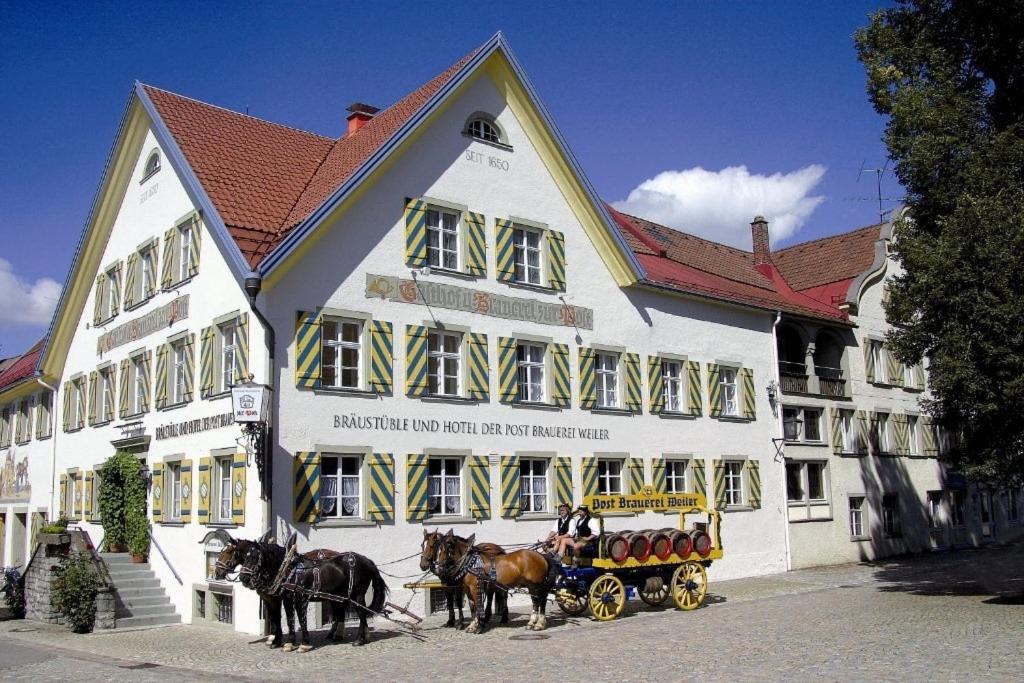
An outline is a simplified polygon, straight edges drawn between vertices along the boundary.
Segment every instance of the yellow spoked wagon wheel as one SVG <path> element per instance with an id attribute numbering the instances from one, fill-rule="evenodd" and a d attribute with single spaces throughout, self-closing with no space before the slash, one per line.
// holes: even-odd
<path id="1" fill-rule="evenodd" d="M 563 589 L 556 592 L 554 598 L 560 609 L 565 613 L 571 616 L 578 616 L 584 613 L 588 606 L 586 594 L 580 594 L 567 590 Z"/>
<path id="2" fill-rule="evenodd" d="M 589 603 L 593 616 L 597 619 L 603 621 L 609 621 L 618 617 L 624 609 L 626 598 L 626 591 L 624 583 L 611 573 L 600 576 L 592 585 L 589 594 Z"/>
<path id="3" fill-rule="evenodd" d="M 678 607 L 684 610 L 692 610 L 698 608 L 704 601 L 707 591 L 707 578 L 705 569 L 699 562 L 685 562 L 677 568 L 673 575 L 671 585 L 671 593 Z"/>
<path id="4" fill-rule="evenodd" d="M 669 597 L 670 593 L 669 587 L 661 577 L 653 577 L 646 580 L 643 585 L 637 587 L 637 591 L 641 599 L 647 604 L 651 606 L 656 606 L 660 605 Z"/>

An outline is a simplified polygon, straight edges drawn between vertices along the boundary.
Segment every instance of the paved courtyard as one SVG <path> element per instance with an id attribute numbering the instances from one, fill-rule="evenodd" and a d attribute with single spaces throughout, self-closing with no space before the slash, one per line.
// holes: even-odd
<path id="1" fill-rule="evenodd" d="M 52 681 L 331 680 L 589 680 L 791 680 L 1010 681 L 1024 678 L 1024 545 L 886 562 L 797 571 L 769 577 L 712 583 L 705 608 L 689 613 L 631 603 L 620 620 L 600 624 L 587 618 L 565 619 L 554 606 L 551 628 L 538 639 L 520 639 L 528 614 L 514 614 L 513 623 L 476 636 L 441 628 L 439 621 L 428 621 L 421 640 L 388 629 L 385 622 L 376 621 L 371 644 L 360 649 L 349 644 L 326 644 L 306 654 L 271 651 L 254 638 L 216 629 L 185 626 L 79 636 L 57 627 L 22 621 L 0 622 L 0 680 Z"/>

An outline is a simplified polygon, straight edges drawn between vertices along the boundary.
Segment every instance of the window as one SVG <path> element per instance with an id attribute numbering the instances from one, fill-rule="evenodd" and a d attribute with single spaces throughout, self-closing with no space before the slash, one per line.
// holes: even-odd
<path id="1" fill-rule="evenodd" d="M 877 413 L 875 422 L 873 426 L 874 428 L 873 440 L 878 453 L 890 453 L 888 435 L 888 419 L 889 415 L 885 413 Z"/>
<path id="2" fill-rule="evenodd" d="M 966 498 L 966 492 L 962 490 L 956 490 L 950 492 L 951 500 L 950 512 L 951 516 L 950 520 L 953 527 L 964 527 L 966 518 L 965 512 Z"/>
<path id="3" fill-rule="evenodd" d="M 840 423 L 842 438 L 842 447 L 844 453 L 852 453 L 857 451 L 857 446 L 853 428 L 853 411 L 840 411 Z"/>
<path id="4" fill-rule="evenodd" d="M 462 511 L 462 479 L 461 474 L 462 462 L 461 458 L 453 457 L 431 457 L 429 462 L 428 508 L 431 515 L 459 515 Z"/>
<path id="5" fill-rule="evenodd" d="M 741 506 L 745 504 L 743 493 L 743 483 L 742 479 L 744 462 L 740 461 L 726 461 L 724 464 L 725 469 L 724 473 L 726 506 Z"/>
<path id="6" fill-rule="evenodd" d="M 597 493 L 600 495 L 614 495 L 623 493 L 622 480 L 622 476 L 623 460 L 599 459 L 597 463 L 598 472 L 597 485 Z"/>
<path id="7" fill-rule="evenodd" d="M 918 416 L 908 415 L 907 420 L 908 446 L 910 455 L 911 454 L 917 455 L 921 453 L 918 428 Z"/>
<path id="8" fill-rule="evenodd" d="M 720 379 L 721 413 L 727 416 L 738 416 L 737 388 L 736 381 L 737 369 L 728 367 L 720 367 L 719 372 Z"/>
<path id="9" fill-rule="evenodd" d="M 783 419 L 784 437 L 786 441 L 795 442 L 800 439 L 800 410 L 796 408 L 783 408 Z"/>
<path id="10" fill-rule="evenodd" d="M 23 399 L 19 405 L 16 438 L 17 443 L 22 444 L 28 442 L 31 436 L 31 421 L 30 404 L 28 399 Z"/>
<path id="11" fill-rule="evenodd" d="M 821 430 L 820 426 L 821 410 L 801 407 L 783 407 L 783 416 L 784 437 L 787 442 L 821 442 Z"/>
<path id="12" fill-rule="evenodd" d="M 320 515 L 326 518 L 359 518 L 361 514 L 361 484 L 360 480 L 361 456 L 323 456 L 321 462 Z"/>
<path id="13" fill-rule="evenodd" d="M 898 497 L 896 494 L 884 494 L 882 500 L 882 518 L 883 534 L 888 537 L 893 538 L 901 536 L 901 530 Z"/>
<path id="14" fill-rule="evenodd" d="M 459 396 L 460 380 L 460 360 L 461 336 L 456 334 L 431 331 L 428 338 L 428 392 L 433 395 L 448 396 Z"/>
<path id="15" fill-rule="evenodd" d="M 172 344 L 171 351 L 173 365 L 172 380 L 172 385 L 170 393 L 171 399 L 173 404 L 179 404 L 185 402 L 186 380 L 187 368 L 186 345 L 184 339 Z"/>
<path id="16" fill-rule="evenodd" d="M 667 412 L 682 412 L 682 397 L 683 383 L 682 376 L 682 363 L 679 361 L 674 361 L 662 360 L 663 388 L 663 410 Z"/>
<path id="17" fill-rule="evenodd" d="M 362 322 L 357 320 L 325 318 L 322 327 L 323 341 L 321 379 L 323 386 L 351 389 L 357 389 L 361 387 L 360 381 Z"/>
<path id="18" fill-rule="evenodd" d="M 547 480 L 548 464 L 547 459 L 531 458 L 522 458 L 520 462 L 520 510 L 525 513 L 540 513 L 549 511 L 548 500 L 548 484 Z"/>
<path id="19" fill-rule="evenodd" d="M 67 477 L 65 501 L 65 508 L 62 515 L 67 519 L 74 519 L 76 515 L 75 516 L 76 499 L 79 495 L 79 490 L 78 477 L 77 473 L 69 473 Z"/>
<path id="20" fill-rule="evenodd" d="M 804 502 L 805 498 L 803 486 L 803 464 L 795 462 L 786 462 L 787 501 L 792 502 Z"/>
<path id="21" fill-rule="evenodd" d="M 100 400 L 100 406 L 97 412 L 100 423 L 110 422 L 114 417 L 115 394 L 114 385 L 114 366 L 109 366 L 100 371 L 100 379 L 101 383 L 100 390 L 101 395 Z"/>
<path id="22" fill-rule="evenodd" d="M 544 390 L 545 386 L 544 369 L 544 363 L 545 349 L 543 345 L 528 343 L 518 343 L 517 351 L 519 400 L 527 402 L 541 402 L 545 401 Z"/>
<path id="23" fill-rule="evenodd" d="M 74 409 L 74 413 L 72 417 L 72 428 L 83 428 L 87 412 L 86 379 L 83 377 L 72 381 L 74 396 L 73 401 Z"/>
<path id="24" fill-rule="evenodd" d="M 866 537 L 864 531 L 865 527 L 864 522 L 864 506 L 865 498 L 862 496 L 849 496 L 849 518 L 850 534 L 853 539 L 860 539 Z"/>
<path id="25" fill-rule="evenodd" d="M 215 611 L 213 617 L 218 623 L 229 624 L 233 624 L 233 596 L 215 592 L 213 592 L 214 605 Z"/>
<path id="26" fill-rule="evenodd" d="M 878 341 L 870 341 L 870 352 L 872 360 L 874 372 L 874 381 L 877 383 L 885 383 L 887 379 L 886 374 L 886 369 L 885 356 L 882 343 Z"/>
<path id="27" fill-rule="evenodd" d="M 154 248 L 150 247 L 142 251 L 140 261 L 139 270 L 140 268 L 139 279 L 141 286 L 141 300 L 147 299 L 154 295 L 156 288 L 156 265 L 155 261 L 156 257 Z"/>
<path id="28" fill-rule="evenodd" d="M 236 382 L 235 372 L 236 366 L 236 354 L 238 350 L 238 331 L 235 324 L 231 323 L 220 326 L 221 358 L 221 391 L 228 391 Z"/>
<path id="29" fill-rule="evenodd" d="M 107 319 L 112 318 L 117 315 L 119 308 L 120 281 L 119 280 L 120 270 L 119 265 L 108 270 L 106 274 L 106 282 L 105 305 L 104 312 Z"/>
<path id="30" fill-rule="evenodd" d="M 37 436 L 41 438 L 50 437 L 51 422 L 50 418 L 51 414 L 52 398 L 52 394 L 49 390 L 40 395 L 36 418 L 37 420 Z"/>
<path id="31" fill-rule="evenodd" d="M 453 270 L 457 270 L 459 266 L 458 240 L 458 225 L 459 219 L 457 213 L 435 209 L 428 209 L 426 217 L 427 243 L 427 264 L 432 267 L 436 267 Z"/>
<path id="32" fill-rule="evenodd" d="M 535 230 L 518 227 L 514 229 L 514 252 L 515 278 L 517 282 L 537 285 L 541 285 L 541 233 Z"/>
<path id="33" fill-rule="evenodd" d="M 183 281 L 189 278 L 193 272 L 193 226 L 191 221 L 178 227 L 178 263 L 179 267 L 178 280 Z"/>
<path id="34" fill-rule="evenodd" d="M 799 461 L 787 460 L 786 465 L 787 499 L 790 504 L 820 504 L 827 503 L 827 461 Z"/>
<path id="35" fill-rule="evenodd" d="M 169 505 L 168 516 L 170 521 L 180 521 L 181 517 L 181 465 L 179 461 L 173 463 L 169 463 L 166 469 L 166 475 L 169 479 L 165 488 L 170 495 L 168 501 Z"/>
<path id="36" fill-rule="evenodd" d="M 216 478 L 214 492 L 216 498 L 215 515 L 217 523 L 229 523 L 233 522 L 232 511 L 232 458 L 229 456 L 216 458 L 215 463 L 214 475 Z"/>
<path id="37" fill-rule="evenodd" d="M 469 135 L 473 137 L 487 142 L 500 143 L 500 136 L 496 126 L 486 120 L 481 118 L 471 120 L 466 129 Z"/>
<path id="38" fill-rule="evenodd" d="M 618 376 L 618 368 L 619 358 L 617 354 L 603 353 L 596 353 L 597 395 L 597 408 L 619 408 Z"/>
<path id="39" fill-rule="evenodd" d="M 942 491 L 929 491 L 927 494 L 927 509 L 928 525 L 931 530 L 941 529 L 942 525 L 941 516 Z"/>
<path id="40" fill-rule="evenodd" d="M 158 152 L 154 151 L 148 158 L 144 168 L 142 181 L 143 182 L 160 170 L 161 164 L 160 156 Z"/>
<path id="41" fill-rule="evenodd" d="M 687 461 L 683 460 L 665 460 L 665 477 L 666 493 L 683 493 L 687 492 Z"/>
<path id="42" fill-rule="evenodd" d="M 10 406 L 5 406 L 1 412 L 0 410 L 0 448 L 4 448 L 10 445 L 11 437 L 11 432 L 12 410 Z"/>
<path id="43" fill-rule="evenodd" d="M 139 355 L 132 359 L 132 364 L 133 386 L 131 394 L 131 414 L 139 414 L 144 412 L 146 405 L 147 381 L 144 355 Z"/>

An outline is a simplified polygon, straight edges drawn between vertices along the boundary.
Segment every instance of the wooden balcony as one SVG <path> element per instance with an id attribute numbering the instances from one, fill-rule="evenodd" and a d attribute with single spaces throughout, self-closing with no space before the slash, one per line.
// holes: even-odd
<path id="1" fill-rule="evenodd" d="M 781 390 L 784 393 L 808 393 L 808 378 L 806 372 L 806 366 L 799 363 L 784 361 L 779 362 Z"/>
<path id="2" fill-rule="evenodd" d="M 832 398 L 842 398 L 846 397 L 846 382 L 842 375 L 842 371 L 840 368 L 816 367 L 815 371 L 818 381 L 820 395 Z"/>

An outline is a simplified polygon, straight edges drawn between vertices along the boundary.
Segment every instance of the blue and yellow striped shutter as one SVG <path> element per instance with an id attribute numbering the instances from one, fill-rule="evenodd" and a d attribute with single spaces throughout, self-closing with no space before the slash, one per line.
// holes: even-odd
<path id="1" fill-rule="evenodd" d="M 597 398 L 595 379 L 595 355 L 592 349 L 584 347 L 578 347 L 578 354 L 579 373 L 580 383 L 580 409 L 591 409 L 596 406 Z"/>
<path id="2" fill-rule="evenodd" d="M 427 518 L 429 511 L 428 493 L 429 487 L 429 457 L 425 454 L 411 454 L 406 454 L 406 520 L 411 521 L 421 521 Z"/>
<path id="3" fill-rule="evenodd" d="M 298 523 L 316 523 L 319 519 L 319 505 L 321 462 L 319 452 L 296 452 L 293 461 L 293 522 Z"/>
<path id="4" fill-rule="evenodd" d="M 724 460 L 716 459 L 712 461 L 713 465 L 713 476 L 715 500 L 715 508 L 718 510 L 724 510 L 727 503 L 725 477 L 725 465 Z"/>
<path id="5" fill-rule="evenodd" d="M 298 311 L 296 317 L 295 340 L 295 379 L 296 387 L 302 389 L 316 389 L 321 387 L 321 350 L 322 320 L 317 311 Z"/>
<path id="6" fill-rule="evenodd" d="M 693 492 L 706 497 L 706 484 L 705 465 L 703 459 L 695 459 L 692 464 L 693 483 L 692 484 Z"/>
<path id="7" fill-rule="evenodd" d="M 489 401 L 489 363 L 488 336 L 483 333 L 469 333 L 467 338 L 468 376 L 468 397 L 475 400 L 484 401 Z"/>
<path id="8" fill-rule="evenodd" d="M 155 406 L 158 411 L 167 405 L 168 372 L 167 357 L 168 357 L 169 345 L 165 344 L 161 344 L 157 347 L 156 356 L 156 369 Z"/>
<path id="9" fill-rule="evenodd" d="M 749 492 L 748 499 L 750 507 L 758 510 L 761 506 L 761 483 L 759 465 L 759 461 L 751 459 L 747 461 L 748 487 Z"/>
<path id="10" fill-rule="evenodd" d="M 152 297 L 155 293 L 156 289 L 157 252 L 156 245 L 154 243 L 150 250 L 150 257 L 147 270 L 148 274 L 149 289 L 141 293 L 144 298 Z"/>
<path id="11" fill-rule="evenodd" d="M 623 354 L 625 373 L 626 400 L 625 403 L 626 409 L 634 413 L 642 413 L 642 387 L 640 358 L 637 353 L 627 352 Z"/>
<path id="12" fill-rule="evenodd" d="M 206 398 L 212 395 L 214 388 L 214 327 L 204 327 L 201 332 L 200 389 L 200 394 L 202 398 Z"/>
<path id="13" fill-rule="evenodd" d="M 141 412 L 148 412 L 149 410 L 152 391 L 151 382 L 151 373 L 153 352 L 148 350 L 143 355 L 143 361 L 141 365 L 143 373 L 143 381 L 142 404 Z"/>
<path id="14" fill-rule="evenodd" d="M 937 457 L 939 453 L 937 436 L 931 416 L 921 416 L 920 423 L 922 451 L 923 455 L 933 457 Z"/>
<path id="15" fill-rule="evenodd" d="M 642 490 L 644 486 L 644 466 L 642 458 L 627 458 L 626 462 L 629 472 L 629 485 L 628 494 L 632 495 L 639 494 Z"/>
<path id="16" fill-rule="evenodd" d="M 841 417 L 840 411 L 832 407 L 828 407 L 830 430 L 830 438 L 833 453 L 838 455 L 843 453 L 843 441 Z"/>
<path id="17" fill-rule="evenodd" d="M 690 415 L 699 416 L 702 414 L 702 397 L 700 371 L 700 364 L 696 361 L 689 361 L 686 363 L 687 371 L 687 407 Z"/>
<path id="18" fill-rule="evenodd" d="M 467 273 L 475 276 L 486 277 L 487 263 L 486 248 L 485 219 L 483 214 L 470 211 L 464 211 L 463 220 L 465 227 L 466 261 L 465 265 Z"/>
<path id="19" fill-rule="evenodd" d="M 582 457 L 581 462 L 582 488 L 582 496 L 584 499 L 589 496 L 598 494 L 598 470 L 596 457 Z"/>
<path id="20" fill-rule="evenodd" d="M 236 347 L 236 352 L 234 356 L 235 367 L 234 372 L 235 383 L 237 384 L 250 380 L 249 357 L 249 313 L 241 313 L 236 323 L 237 336 Z"/>
<path id="21" fill-rule="evenodd" d="M 923 363 L 918 363 L 913 366 L 913 374 L 914 388 L 921 390 L 926 389 L 926 381 L 925 372 L 923 367 Z"/>
<path id="22" fill-rule="evenodd" d="M 197 521 L 201 524 L 209 524 L 211 515 L 211 496 L 212 488 L 211 476 L 212 458 L 208 456 L 199 457 L 197 489 Z"/>
<path id="23" fill-rule="evenodd" d="M 499 400 L 504 403 L 513 403 L 519 398 L 518 379 L 517 346 L 516 339 L 509 337 L 498 337 L 498 364 Z"/>
<path id="24" fill-rule="evenodd" d="M 163 518 L 164 506 L 164 502 L 163 493 L 165 488 L 164 473 L 164 464 L 159 462 L 152 464 L 152 492 L 153 496 L 152 511 L 153 522 L 161 522 Z"/>
<path id="25" fill-rule="evenodd" d="M 94 478 L 94 474 L 91 470 L 84 473 L 84 488 L 82 509 L 83 509 L 82 520 L 93 520 L 93 514 L 92 505 Z"/>
<path id="26" fill-rule="evenodd" d="M 201 241 L 202 233 L 200 223 L 198 217 L 193 218 L 189 228 L 191 232 L 190 253 L 191 262 L 188 272 L 188 277 L 193 277 L 198 273 Z"/>
<path id="27" fill-rule="evenodd" d="M 571 506 L 574 501 L 572 465 L 571 458 L 566 456 L 559 456 L 554 459 L 555 491 L 556 499 L 557 504 L 565 503 Z"/>
<path id="28" fill-rule="evenodd" d="M 121 276 L 122 270 L 122 266 L 121 262 L 118 262 L 114 269 L 115 277 L 117 285 L 110 290 L 110 309 L 116 314 L 120 312 L 121 308 L 121 292 L 120 288 L 123 282 Z"/>
<path id="29" fill-rule="evenodd" d="M 552 365 L 552 383 L 551 400 L 556 407 L 568 409 L 571 405 L 571 382 L 570 369 L 569 348 L 568 344 L 555 343 L 550 345 Z"/>
<path id="30" fill-rule="evenodd" d="M 389 452 L 374 452 L 369 457 L 369 504 L 367 510 L 368 519 L 381 523 L 389 523 L 394 521 L 395 472 L 393 455 Z"/>
<path id="31" fill-rule="evenodd" d="M 708 380 L 707 381 L 709 400 L 709 413 L 711 417 L 719 417 L 722 413 L 722 404 L 719 365 L 712 363 L 707 363 Z"/>
<path id="32" fill-rule="evenodd" d="M 180 521 L 183 523 L 191 523 L 192 501 L 192 460 L 188 459 L 183 459 L 180 464 L 180 478 L 181 502 Z"/>
<path id="33" fill-rule="evenodd" d="M 862 410 L 857 410 L 855 415 L 857 423 L 857 452 L 861 454 L 867 454 L 869 451 L 869 445 L 871 438 L 867 413 Z"/>
<path id="34" fill-rule="evenodd" d="M 664 457 L 659 457 L 652 460 L 652 485 L 656 492 L 662 494 L 666 493 L 666 462 Z"/>
<path id="35" fill-rule="evenodd" d="M 659 414 L 663 411 L 664 405 L 664 391 L 662 359 L 657 356 L 648 356 L 648 367 L 649 409 L 652 414 Z"/>
<path id="36" fill-rule="evenodd" d="M 413 267 L 419 267 L 427 265 L 427 240 L 426 219 L 427 207 L 426 203 L 418 199 L 407 199 L 404 214 L 406 230 L 406 265 Z"/>
<path id="37" fill-rule="evenodd" d="M 740 368 L 739 372 L 741 387 L 740 386 L 741 404 L 744 418 L 750 420 L 756 419 L 756 395 L 753 376 L 753 368 Z"/>
<path id="38" fill-rule="evenodd" d="M 127 359 L 123 359 L 120 364 L 119 406 L 119 414 L 122 419 L 128 416 L 130 408 L 129 405 L 129 387 L 130 361 Z"/>
<path id="39" fill-rule="evenodd" d="M 105 317 L 105 313 L 103 305 L 103 286 L 106 279 L 105 273 L 100 273 L 96 279 L 94 294 L 93 326 L 98 326 Z"/>
<path id="40" fill-rule="evenodd" d="M 67 474 L 60 474 L 59 495 L 59 510 L 58 517 L 66 517 L 67 505 L 67 498 L 68 478 Z"/>
<path id="41" fill-rule="evenodd" d="M 247 456 L 245 453 L 237 453 L 233 456 L 232 471 L 232 480 L 231 484 L 232 488 L 232 519 L 233 523 L 240 525 L 245 522 L 246 490 Z"/>
<path id="42" fill-rule="evenodd" d="M 884 356 L 886 364 L 886 372 L 888 384 L 895 386 L 903 386 L 903 365 L 889 347 L 885 349 Z"/>
<path id="43" fill-rule="evenodd" d="M 500 466 L 501 498 L 501 516 L 509 518 L 517 517 L 521 514 L 520 499 L 520 466 L 519 457 L 515 455 L 501 456 Z"/>
<path id="44" fill-rule="evenodd" d="M 371 354 L 370 361 L 369 384 L 370 390 L 382 395 L 390 395 L 393 390 L 393 328 L 391 322 L 374 320 L 370 322 L 370 344 Z"/>
<path id="45" fill-rule="evenodd" d="M 132 306 L 135 302 L 136 276 L 138 260 L 138 252 L 133 252 L 127 257 L 125 279 L 124 304 L 126 309 Z"/>
<path id="46" fill-rule="evenodd" d="M 428 380 L 428 330 L 425 326 L 415 325 L 406 325 L 406 392 L 409 397 L 420 397 L 426 395 L 429 387 Z"/>
<path id="47" fill-rule="evenodd" d="M 89 373 L 88 388 L 88 424 L 91 426 L 96 423 L 98 400 L 98 371 L 92 371 Z M 20 419 L 19 424 L 20 427 Z"/>
<path id="48" fill-rule="evenodd" d="M 873 347 L 876 342 L 872 340 L 866 340 L 863 347 L 866 381 L 872 384 L 875 380 L 875 367 L 874 362 Z"/>
<path id="49" fill-rule="evenodd" d="M 470 455 L 468 459 L 469 501 L 469 512 L 474 519 L 480 520 L 489 519 L 491 515 L 490 509 L 490 492 L 491 494 L 489 460 L 487 456 L 481 455 Z"/>
<path id="50" fill-rule="evenodd" d="M 174 273 L 173 266 L 175 250 L 175 244 L 177 233 L 176 228 L 172 228 L 165 231 L 163 239 L 162 262 L 161 287 L 166 290 L 170 288 L 174 280 Z"/>
<path id="51" fill-rule="evenodd" d="M 62 395 L 63 393 L 62 406 L 63 432 L 68 432 L 71 427 L 70 423 L 71 413 L 71 389 L 72 383 L 68 381 L 63 384 Z"/>
<path id="52" fill-rule="evenodd" d="M 496 261 L 496 276 L 499 281 L 507 282 L 515 280 L 515 259 L 514 230 L 512 221 L 505 219 L 496 219 L 495 226 Z"/>
<path id="53" fill-rule="evenodd" d="M 183 402 L 190 402 L 193 397 L 194 375 L 195 339 L 195 333 L 186 335 L 184 342 L 184 359 L 185 363 L 184 386 L 182 398 Z"/>
<path id="54" fill-rule="evenodd" d="M 555 230 L 547 230 L 546 234 L 547 240 L 547 248 L 548 283 L 551 288 L 557 291 L 566 291 L 566 283 L 565 242 L 563 233 Z"/>

